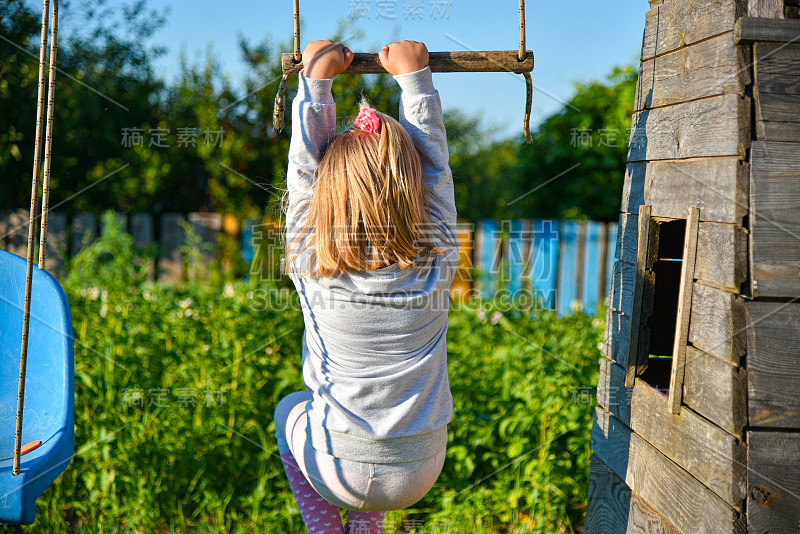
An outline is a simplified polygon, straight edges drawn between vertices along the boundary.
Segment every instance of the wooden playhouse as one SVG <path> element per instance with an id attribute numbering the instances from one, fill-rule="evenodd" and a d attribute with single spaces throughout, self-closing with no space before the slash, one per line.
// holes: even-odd
<path id="1" fill-rule="evenodd" d="M 586 533 L 660 532 L 757 533 L 800 533 L 800 25 L 798 0 L 651 0 L 646 22 L 624 190 L 593 432 Z"/>

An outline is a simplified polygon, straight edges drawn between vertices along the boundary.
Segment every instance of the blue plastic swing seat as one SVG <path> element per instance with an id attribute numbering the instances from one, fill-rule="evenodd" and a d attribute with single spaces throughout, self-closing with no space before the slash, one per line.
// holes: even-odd
<path id="1" fill-rule="evenodd" d="M 0 250 L 0 523 L 30 524 L 34 522 L 36 500 L 70 463 L 74 448 L 74 359 L 71 315 L 65 294 L 56 279 L 47 272 L 34 266 L 28 341 L 28 350 L 22 437 L 22 445 L 39 440 L 41 445 L 21 456 L 21 473 L 15 477 L 12 473 L 19 367 L 26 274 L 26 260 L 10 253 Z"/>

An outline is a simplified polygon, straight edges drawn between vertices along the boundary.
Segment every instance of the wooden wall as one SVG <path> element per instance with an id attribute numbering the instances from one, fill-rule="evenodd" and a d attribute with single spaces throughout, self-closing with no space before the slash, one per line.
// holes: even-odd
<path id="1" fill-rule="evenodd" d="M 643 39 L 641 65 L 619 227 L 619 234 L 597 395 L 586 532 L 720 532 L 797 533 L 800 529 L 800 19 L 800 6 L 793 0 L 651 0 Z M 696 208 L 697 224 L 687 218 L 675 339 L 671 360 L 648 358 L 652 322 L 648 323 L 658 279 L 654 266 L 660 224 L 688 217 L 689 208 Z"/>
<path id="2" fill-rule="evenodd" d="M 759 6 L 761 18 L 742 18 L 735 28 L 736 43 L 751 50 L 753 79 L 753 119 L 749 185 L 749 273 L 752 298 L 745 304 L 746 326 L 748 424 L 747 431 L 747 524 L 752 532 L 797 533 L 800 529 L 800 20 L 787 20 L 798 16 L 797 2 L 771 2 L 779 6 Z M 785 18 L 777 20 L 762 17 Z"/>

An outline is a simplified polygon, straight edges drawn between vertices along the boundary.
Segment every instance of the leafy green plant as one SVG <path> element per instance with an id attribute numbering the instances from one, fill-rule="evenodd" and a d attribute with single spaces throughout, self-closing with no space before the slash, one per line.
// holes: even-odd
<path id="1" fill-rule="evenodd" d="M 147 281 L 145 257 L 107 215 L 102 236 L 75 259 L 64 282 L 73 318 L 76 372 L 75 417 L 76 452 L 71 464 L 37 502 L 37 523 L 23 531 L 61 533 L 244 532 L 291 533 L 304 531 L 277 453 L 272 415 L 278 400 L 291 391 L 302 389 L 301 362 L 302 316 L 288 291 L 264 282 L 254 290 L 248 281 L 209 282 L 213 277 L 176 286 Z M 433 490 L 411 509 L 388 512 L 386 532 L 502 533 L 507 532 L 577 532 L 581 527 L 586 497 L 592 405 L 575 396 L 576 389 L 595 386 L 603 321 L 580 314 L 560 319 L 548 311 L 510 313 L 491 303 L 451 310 L 448 337 L 448 362 L 454 407 L 445 466 Z"/>

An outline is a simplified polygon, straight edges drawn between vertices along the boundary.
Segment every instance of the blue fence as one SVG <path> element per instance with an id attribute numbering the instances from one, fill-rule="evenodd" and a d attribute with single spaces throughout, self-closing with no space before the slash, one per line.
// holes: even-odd
<path id="1" fill-rule="evenodd" d="M 535 296 L 548 308 L 556 310 L 558 314 L 565 315 L 577 308 L 594 315 L 610 290 L 618 227 L 617 223 L 569 220 L 481 220 L 477 224 L 459 223 L 462 243 L 474 232 L 472 263 L 477 273 L 476 285 L 482 298 L 488 299 L 498 295 L 501 290 L 509 297 L 525 292 Z"/>
<path id="2" fill-rule="evenodd" d="M 459 222 L 459 236 L 462 246 L 459 274 L 452 292 L 491 298 L 501 290 L 507 295 L 534 295 L 547 307 L 564 316 L 577 306 L 590 314 L 594 313 L 610 290 L 617 237 L 617 223 L 552 219 Z M 253 263 L 259 254 L 256 249 L 266 244 L 274 247 L 280 240 L 278 221 L 255 219 L 239 220 L 227 215 L 211 213 L 166 213 L 158 215 L 135 213 L 116 216 L 122 228 L 133 236 L 137 246 L 158 245 L 154 276 L 163 281 L 179 280 L 186 276 L 182 249 L 185 223 L 191 226 L 209 250 L 215 250 L 221 237 L 240 243 L 242 257 L 246 263 Z M 93 240 L 102 226 L 94 213 L 82 212 L 71 214 L 52 212 L 48 222 L 48 270 L 57 276 L 66 257 L 75 255 L 85 242 Z M 0 211 L 0 248 L 25 257 L 27 242 L 27 209 Z"/>

